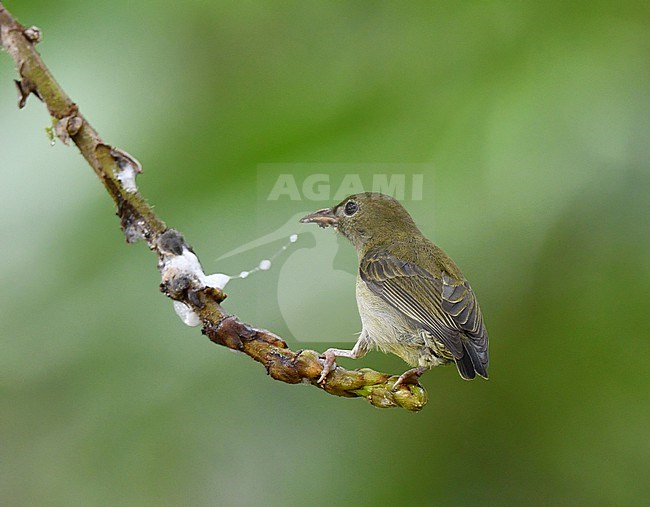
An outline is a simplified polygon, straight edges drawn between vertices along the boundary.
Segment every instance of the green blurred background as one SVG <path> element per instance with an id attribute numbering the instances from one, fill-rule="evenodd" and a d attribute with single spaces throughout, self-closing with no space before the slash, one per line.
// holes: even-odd
<path id="1" fill-rule="evenodd" d="M 282 238 L 219 263 L 217 257 L 264 234 L 279 230 L 294 214 L 334 202 L 264 201 L 269 171 L 290 172 L 299 182 L 324 164 L 343 164 L 344 172 L 375 173 L 392 164 L 406 175 L 426 164 L 423 201 L 404 201 L 420 227 L 458 262 L 479 296 L 491 338 L 490 381 L 462 382 L 454 368 L 439 368 L 422 377 L 431 399 L 421 414 L 375 409 L 362 400 L 336 399 L 313 388 L 274 383 L 259 364 L 211 344 L 198 330 L 183 326 L 159 291 L 155 261 L 144 245 L 126 246 L 110 200 L 75 148 L 51 147 L 43 129 L 50 124 L 44 106 L 31 97 L 25 110 L 17 110 L 13 63 L 0 54 L 0 202 L 2 247 L 0 251 L 0 496 L 4 505 L 375 505 L 637 505 L 650 503 L 649 299 L 650 295 L 650 9 L 648 1 L 350 2 L 46 2 L 4 2 L 24 25 L 37 24 L 45 33 L 39 50 L 56 77 L 107 142 L 129 151 L 145 165 L 138 186 L 164 220 L 184 233 L 210 272 L 249 269 L 284 243 Z M 312 343 L 295 334 L 278 309 L 284 272 L 280 268 L 229 284 L 226 308 L 245 320 L 285 335 L 293 348 L 349 346 L 359 328 L 352 285 L 343 284 L 340 296 L 297 275 L 289 292 L 303 302 L 314 332 L 335 320 L 342 334 Z M 313 271 L 321 281 L 355 269 L 353 248 L 341 241 L 335 263 L 313 262 Z M 284 259 L 321 259 L 316 244 L 334 234 L 312 228 Z M 368 366 L 398 374 L 407 366 L 398 358 L 375 353 L 346 367 Z"/>

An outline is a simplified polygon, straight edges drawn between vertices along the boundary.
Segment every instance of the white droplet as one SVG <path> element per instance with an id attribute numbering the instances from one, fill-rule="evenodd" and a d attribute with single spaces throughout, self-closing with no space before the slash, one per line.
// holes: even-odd
<path id="1" fill-rule="evenodd" d="M 249 273 L 248 271 L 242 271 L 239 276 L 243 279 L 244 278 L 248 277 Z"/>
<path id="2" fill-rule="evenodd" d="M 297 241 L 298 237 L 298 235 L 296 234 L 294 234 L 289 237 L 289 241 L 292 243 L 295 243 Z"/>
<path id="3" fill-rule="evenodd" d="M 173 301 L 173 305 L 174 309 L 177 314 L 185 324 L 192 327 L 197 326 L 201 323 L 199 316 L 188 306 L 184 303 L 179 301 Z"/>
<path id="4" fill-rule="evenodd" d="M 262 270 L 269 270 L 271 267 L 271 261 L 267 259 L 263 259 L 259 264 L 259 269 Z"/>
<path id="5" fill-rule="evenodd" d="M 230 276 L 222 273 L 217 273 L 206 276 L 204 281 L 207 286 L 216 288 L 223 289 L 230 280 L 231 278 Z"/>

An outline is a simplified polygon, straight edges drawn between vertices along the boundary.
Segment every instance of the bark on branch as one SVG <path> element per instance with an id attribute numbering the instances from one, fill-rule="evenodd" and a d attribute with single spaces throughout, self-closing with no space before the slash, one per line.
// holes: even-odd
<path id="1" fill-rule="evenodd" d="M 203 332 L 213 342 L 242 352 L 264 365 L 271 378 L 292 384 L 309 383 L 331 394 L 346 397 L 364 397 L 375 407 L 401 407 L 418 412 L 427 402 L 427 393 L 421 385 L 402 385 L 393 392 L 392 387 L 398 377 L 367 369 L 349 370 L 337 367 L 321 386 L 317 381 L 323 367 L 318 353 L 312 350 L 292 351 L 282 339 L 267 330 L 256 328 L 242 322 L 235 316 L 227 313 L 221 304 L 226 296 L 220 289 L 206 283 L 197 258 L 180 233 L 167 227 L 137 190 L 134 177 L 141 171 L 139 163 L 127 153 L 104 142 L 55 80 L 34 47 L 41 39 L 40 29 L 33 27 L 27 28 L 19 24 L 0 1 L 0 44 L 14 60 L 20 79 L 15 81 L 19 93 L 19 107 L 23 108 L 29 95 L 33 94 L 44 102 L 55 124 L 54 132 L 66 145 L 71 139 L 94 171 L 117 206 L 117 211 L 127 242 L 132 243 L 142 239 L 158 257 L 158 266 L 162 275 L 161 291 L 172 299 L 184 303 L 200 317 Z"/>

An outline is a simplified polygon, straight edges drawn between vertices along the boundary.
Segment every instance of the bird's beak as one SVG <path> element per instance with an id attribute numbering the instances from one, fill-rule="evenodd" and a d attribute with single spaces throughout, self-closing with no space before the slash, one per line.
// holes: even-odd
<path id="1" fill-rule="evenodd" d="M 336 227 L 338 223 L 338 219 L 331 208 L 326 208 L 317 211 L 306 216 L 300 219 L 300 223 L 315 223 L 324 228 L 329 226 Z"/>

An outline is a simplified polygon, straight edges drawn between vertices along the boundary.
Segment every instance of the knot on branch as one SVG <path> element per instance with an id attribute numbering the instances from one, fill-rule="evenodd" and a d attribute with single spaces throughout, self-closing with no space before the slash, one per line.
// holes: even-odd
<path id="1" fill-rule="evenodd" d="M 74 106 L 69 114 L 57 120 L 54 125 L 54 132 L 64 145 L 68 145 L 70 138 L 78 133 L 83 124 L 83 119 L 79 116 L 77 116 L 78 110 L 75 104 Z"/>
<path id="2" fill-rule="evenodd" d="M 182 234 L 174 229 L 169 228 L 157 239 L 157 247 L 163 261 L 166 257 L 175 256 L 179 256 L 183 254 L 183 250 L 186 249 L 192 251 L 190 246 L 186 243 Z"/>
<path id="3" fill-rule="evenodd" d="M 35 26 L 31 26 L 23 30 L 23 34 L 27 40 L 34 44 L 39 43 L 42 39 L 42 33 L 39 28 Z"/>

